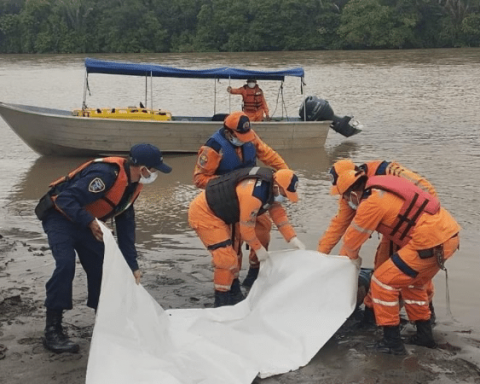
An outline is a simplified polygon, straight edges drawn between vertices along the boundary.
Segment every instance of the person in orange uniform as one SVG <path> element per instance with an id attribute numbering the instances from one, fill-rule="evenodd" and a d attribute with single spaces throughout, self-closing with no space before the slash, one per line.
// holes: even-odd
<path id="1" fill-rule="evenodd" d="M 436 346 L 432 333 L 428 295 L 426 286 L 458 248 L 460 227 L 447 210 L 441 207 L 438 199 L 404 178 L 392 176 L 379 176 L 369 177 L 360 171 L 350 170 L 339 174 L 335 190 L 357 213 L 345 233 L 339 255 L 348 256 L 358 267 L 362 264 L 358 253 L 363 244 L 375 230 L 393 242 L 399 248 L 389 259 L 375 269 L 370 286 L 377 325 L 384 327 L 383 339 L 371 347 L 379 352 L 393 354 L 406 354 L 405 347 L 400 337 L 399 298 L 401 294 L 409 320 L 416 323 L 417 333 L 409 339 L 409 343 L 432 348 Z"/>
<path id="2" fill-rule="evenodd" d="M 227 91 L 231 94 L 238 94 L 242 95 L 243 99 L 243 110 L 245 114 L 249 117 L 250 121 L 257 121 L 270 120 L 269 109 L 262 90 L 257 84 L 257 81 L 254 79 L 248 79 L 246 84 L 239 88 L 233 88 L 230 86 L 227 87 Z"/>
<path id="3" fill-rule="evenodd" d="M 336 185 L 339 175 L 346 171 L 354 170 L 361 171 L 368 177 L 389 175 L 403 178 L 410 181 L 431 195 L 437 198 L 437 192 L 431 183 L 423 177 L 396 162 L 391 162 L 383 160 L 375 160 L 356 166 L 351 159 L 343 159 L 336 162 L 332 167 L 329 172 L 330 179 L 332 183 L 331 193 L 336 193 Z M 338 202 L 338 209 L 337 213 L 331 220 L 329 226 L 322 236 L 319 241 L 317 250 L 322 253 L 329 254 L 340 240 L 351 223 L 355 215 L 355 210 L 350 207 L 347 201 L 340 198 Z M 393 254 L 398 248 L 393 242 L 383 235 L 377 248 L 374 263 L 374 268 L 377 268 Z M 370 291 L 365 298 L 364 302 L 365 308 L 362 326 L 374 326 L 375 322 L 373 308 Z M 435 320 L 435 314 L 432 302 L 434 291 L 434 285 L 430 281 L 427 288 L 432 316 L 432 324 Z"/>
<path id="4" fill-rule="evenodd" d="M 190 205 L 188 216 L 190 225 L 195 231 L 207 249 L 211 252 L 214 268 L 214 282 L 215 296 L 214 307 L 233 305 L 244 299 L 238 278 L 239 270 L 238 254 L 232 245 L 231 226 L 239 223 L 240 236 L 255 252 L 260 262 L 266 260 L 269 255 L 267 250 L 257 237 L 255 227 L 257 216 L 267 212 L 287 242 L 297 249 L 306 249 L 297 237 L 294 229 L 289 222 L 285 211 L 281 203 L 287 199 L 293 202 L 298 202 L 297 188 L 298 178 L 290 169 L 283 169 L 275 172 L 271 168 L 254 167 L 240 169 L 212 180 L 202 192 L 194 199 Z"/>
<path id="5" fill-rule="evenodd" d="M 250 120 L 242 111 L 232 113 L 225 118 L 223 127 L 213 134 L 199 150 L 193 178 L 195 186 L 204 189 L 210 181 L 220 176 L 241 168 L 254 167 L 257 163 L 257 159 L 267 166 L 276 170 L 289 168 L 280 155 L 262 141 L 250 127 Z M 271 220 L 267 215 L 258 215 L 255 228 L 257 237 L 267 251 L 270 240 Z M 250 288 L 253 284 L 258 274 L 259 268 L 259 263 L 254 250 L 250 248 L 248 273 L 241 285 Z M 241 254 L 241 242 L 238 236 L 233 236 L 235 242 L 234 247 Z M 234 232 L 238 234 L 238 227 Z"/>

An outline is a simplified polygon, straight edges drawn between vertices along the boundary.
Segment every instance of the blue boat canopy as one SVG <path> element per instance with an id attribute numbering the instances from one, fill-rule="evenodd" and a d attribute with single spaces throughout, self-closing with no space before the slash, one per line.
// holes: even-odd
<path id="1" fill-rule="evenodd" d="M 86 58 L 85 63 L 87 73 L 96 73 L 126 75 L 139 76 L 165 77 L 188 78 L 194 78 L 231 79 L 246 79 L 253 78 L 259 80 L 284 80 L 285 76 L 304 77 L 304 69 L 299 67 L 290 69 L 274 71 L 261 71 L 249 70 L 227 67 L 222 67 L 210 69 L 202 69 L 194 70 L 169 67 L 152 64 L 143 64 L 123 62 L 106 61 L 90 58 Z"/>

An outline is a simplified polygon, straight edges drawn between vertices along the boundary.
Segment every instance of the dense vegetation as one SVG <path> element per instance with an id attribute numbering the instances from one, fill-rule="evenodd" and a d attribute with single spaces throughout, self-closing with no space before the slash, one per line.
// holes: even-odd
<path id="1" fill-rule="evenodd" d="M 134 52 L 257 51 L 344 49 L 384 49 L 480 46 L 480 0 L 0 0 L 0 53 L 51 53 Z"/>

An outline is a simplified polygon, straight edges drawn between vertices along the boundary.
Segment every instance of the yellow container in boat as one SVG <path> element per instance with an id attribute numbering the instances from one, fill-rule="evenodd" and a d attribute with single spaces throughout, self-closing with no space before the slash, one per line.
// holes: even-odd
<path id="1" fill-rule="evenodd" d="M 126 108 L 90 108 L 73 110 L 73 116 L 79 116 L 97 118 L 119 119 L 128 120 L 143 120 L 166 121 L 172 120 L 172 116 L 170 112 L 159 109 L 158 110 L 146 108 L 130 107 Z"/>

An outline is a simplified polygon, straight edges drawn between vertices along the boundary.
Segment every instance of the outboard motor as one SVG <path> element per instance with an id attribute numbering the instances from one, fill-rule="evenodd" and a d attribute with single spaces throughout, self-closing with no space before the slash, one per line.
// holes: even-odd
<path id="1" fill-rule="evenodd" d="M 314 96 L 308 96 L 299 108 L 299 115 L 302 120 L 311 121 L 323 121 L 332 120 L 330 128 L 346 137 L 349 137 L 361 132 L 363 127 L 358 121 L 353 119 L 353 116 L 348 116 L 340 117 L 335 115 L 333 110 L 327 101 Z"/>

